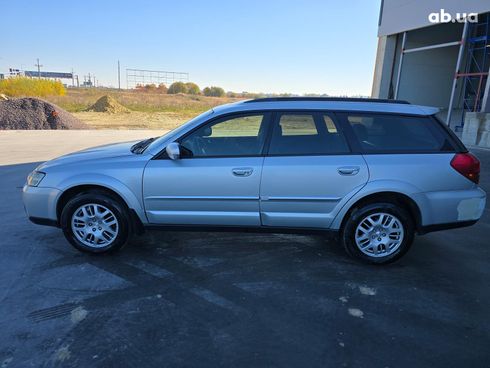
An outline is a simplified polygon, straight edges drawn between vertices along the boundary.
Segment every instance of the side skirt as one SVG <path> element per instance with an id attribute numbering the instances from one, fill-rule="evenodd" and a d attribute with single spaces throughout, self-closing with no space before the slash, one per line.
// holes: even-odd
<path id="1" fill-rule="evenodd" d="M 149 224 L 144 225 L 145 229 L 150 230 L 176 231 L 199 232 L 231 232 L 254 233 L 265 233 L 288 234 L 327 235 L 332 235 L 338 233 L 338 230 L 330 229 L 304 228 L 276 227 L 269 227 L 265 226 L 255 227 L 246 226 L 242 227 L 238 226 L 227 226 L 205 225 L 178 225 L 156 224 Z"/>

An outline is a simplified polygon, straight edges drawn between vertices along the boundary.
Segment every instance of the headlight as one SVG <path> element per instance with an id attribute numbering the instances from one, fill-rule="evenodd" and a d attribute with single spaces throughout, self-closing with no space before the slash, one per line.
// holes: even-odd
<path id="1" fill-rule="evenodd" d="M 27 178 L 27 184 L 30 186 L 37 187 L 45 176 L 46 174 L 42 172 L 36 171 L 32 171 Z"/>

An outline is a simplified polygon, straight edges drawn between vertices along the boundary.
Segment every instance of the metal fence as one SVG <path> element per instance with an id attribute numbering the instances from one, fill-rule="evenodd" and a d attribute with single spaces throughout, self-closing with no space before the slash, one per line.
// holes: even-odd
<path id="1" fill-rule="evenodd" d="M 178 81 L 185 82 L 189 82 L 189 73 L 185 72 L 159 71 L 152 70 L 132 69 L 126 69 L 126 80 L 127 88 L 130 89 L 134 88 L 139 85 L 142 86 L 149 84 L 154 84 L 157 86 L 162 83 L 166 85 L 167 87 L 173 83 Z"/>

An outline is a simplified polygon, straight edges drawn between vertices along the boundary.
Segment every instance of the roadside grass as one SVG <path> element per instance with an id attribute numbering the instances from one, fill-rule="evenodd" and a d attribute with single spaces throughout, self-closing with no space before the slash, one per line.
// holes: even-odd
<path id="1" fill-rule="evenodd" d="M 236 98 L 220 97 L 212 97 L 180 94 L 172 95 L 148 92 L 111 89 L 68 89 L 66 96 L 53 96 L 47 97 L 47 100 L 61 107 L 70 112 L 80 112 L 86 110 L 101 97 L 105 95 L 109 95 L 116 99 L 119 103 L 133 111 L 152 113 L 159 112 L 176 113 L 186 117 L 191 117 L 201 113 L 215 106 L 240 100 Z"/>
<path id="2" fill-rule="evenodd" d="M 96 129 L 156 129 L 169 130 L 178 126 L 199 114 L 210 109 L 215 106 L 240 100 L 239 98 L 221 97 L 212 97 L 181 94 L 165 94 L 154 92 L 120 90 L 114 89 L 68 89 L 66 96 L 50 96 L 45 99 L 72 113 L 81 120 Z M 111 96 L 124 106 L 130 109 L 131 113 L 113 114 L 98 112 L 91 112 L 85 111 L 101 97 L 106 95 Z"/>
<path id="3" fill-rule="evenodd" d="M 116 129 L 120 130 L 127 129 L 158 129 L 164 131 L 173 129 L 190 119 L 180 114 L 165 112 L 152 112 L 132 111 L 131 113 L 111 114 L 96 112 L 74 112 L 73 115 L 87 124 L 93 129 Z"/>

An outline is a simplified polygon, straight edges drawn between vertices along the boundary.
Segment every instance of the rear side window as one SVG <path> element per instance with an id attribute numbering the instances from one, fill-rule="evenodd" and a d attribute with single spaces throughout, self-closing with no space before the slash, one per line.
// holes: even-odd
<path id="1" fill-rule="evenodd" d="M 363 152 L 372 153 L 439 152 L 453 152 L 454 148 L 446 132 L 434 121 L 431 118 L 423 116 L 407 116 L 385 115 L 363 114 L 347 114 L 346 118 L 353 130 L 355 136 Z"/>
<path id="2" fill-rule="evenodd" d="M 315 155 L 338 154 L 346 153 L 350 152 L 344 137 L 339 131 L 336 124 L 329 115 L 318 113 L 278 113 L 273 126 L 272 134 L 269 151 L 269 155 Z"/>
<path id="3" fill-rule="evenodd" d="M 279 122 L 281 132 L 283 136 L 309 136 L 318 134 L 313 115 L 307 114 L 289 114 L 287 115 L 281 115 Z"/>

